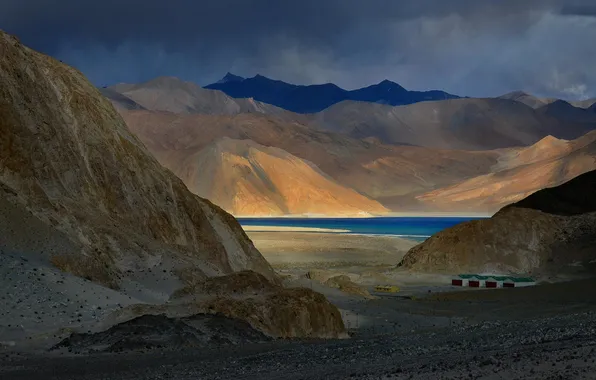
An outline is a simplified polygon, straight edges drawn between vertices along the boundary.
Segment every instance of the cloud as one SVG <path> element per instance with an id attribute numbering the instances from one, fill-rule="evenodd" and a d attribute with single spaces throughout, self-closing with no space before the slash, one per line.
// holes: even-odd
<path id="1" fill-rule="evenodd" d="M 591 67 L 596 55 L 590 43 L 596 39 L 595 13 L 590 1 L 516 0 L 485 1 L 481 0 L 324 0 L 179 0 L 175 1 L 153 0 L 102 1 L 80 0 L 3 0 L 0 28 L 19 36 L 24 43 L 76 66 L 99 85 L 121 82 L 138 82 L 162 75 L 172 75 L 204 84 L 215 81 L 228 70 L 247 77 L 257 73 L 295 83 L 314 83 L 333 82 L 345 88 L 356 88 L 389 78 L 411 89 L 439 88 L 458 94 L 473 96 L 493 96 L 513 90 L 522 89 L 543 96 L 579 97 L 596 96 L 596 76 Z"/>

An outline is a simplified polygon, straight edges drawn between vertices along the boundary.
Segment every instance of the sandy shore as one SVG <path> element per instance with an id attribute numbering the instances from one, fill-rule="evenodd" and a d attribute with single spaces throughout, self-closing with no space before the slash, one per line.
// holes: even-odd
<path id="1" fill-rule="evenodd" d="M 271 265 L 278 268 L 290 267 L 295 268 L 322 268 L 342 266 L 358 266 L 367 267 L 383 265 L 396 265 L 410 248 L 415 246 L 417 242 L 397 237 L 383 236 L 374 236 L 304 232 L 249 232 L 248 235 L 259 250 Z"/>

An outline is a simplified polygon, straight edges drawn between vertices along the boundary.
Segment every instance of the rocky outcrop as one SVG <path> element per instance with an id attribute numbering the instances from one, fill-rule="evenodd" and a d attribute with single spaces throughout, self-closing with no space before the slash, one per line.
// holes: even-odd
<path id="1" fill-rule="evenodd" d="M 351 277 L 344 273 L 333 271 L 317 269 L 312 269 L 304 276 L 307 278 L 318 282 L 324 285 L 332 288 L 336 288 L 347 294 L 359 296 L 370 299 L 375 298 L 370 294 L 366 288 L 353 281 Z M 352 275 L 352 277 L 361 277 L 358 275 Z"/>
<path id="2" fill-rule="evenodd" d="M 340 275 L 329 278 L 324 284 L 330 287 L 339 289 L 341 291 L 347 294 L 361 296 L 369 299 L 374 298 L 368 291 L 367 289 L 352 281 L 349 276 L 345 275 Z"/>
<path id="3" fill-rule="evenodd" d="M 261 297 L 243 298 L 221 297 L 201 303 L 201 307 L 205 308 L 208 312 L 220 313 L 231 318 L 235 318 L 247 321 L 256 329 L 265 333 L 270 336 L 285 338 L 347 338 L 345 327 L 339 310 L 333 305 L 321 294 L 305 288 L 290 288 L 277 291 Z"/>
<path id="4" fill-rule="evenodd" d="M 192 194 L 181 181 L 152 158 L 143 145 L 128 129 L 109 101 L 75 69 L 25 47 L 15 38 L 0 32 L 0 187 L 4 199 L 25 209 L 45 225 L 64 234 L 73 246 L 68 250 L 54 249 L 39 254 L 62 269 L 116 288 L 122 284 L 123 278 L 134 272 L 162 265 L 170 272 L 190 265 L 204 276 L 220 275 L 246 269 L 254 270 L 271 279 L 275 277 L 272 270 L 244 233 L 233 217 L 211 203 Z M 14 250 L 11 241 L 20 231 L 2 231 L 4 250 Z"/>
<path id="5" fill-rule="evenodd" d="M 193 347 L 203 347 L 217 345 L 243 344 L 269 341 L 271 338 L 254 329 L 246 322 L 225 317 L 219 315 L 199 314 L 183 318 L 169 318 L 164 315 L 146 315 L 115 325 L 107 330 L 93 334 L 87 333 L 75 333 L 54 346 L 53 350 L 67 350 L 74 353 L 142 351 L 155 349 L 164 350 L 187 349 Z"/>
<path id="6" fill-rule="evenodd" d="M 590 171 L 560 186 L 541 190 L 518 202 L 505 207 L 489 219 L 473 221 L 457 225 L 436 234 L 423 243 L 411 249 L 399 265 L 412 270 L 435 272 L 474 271 L 528 273 L 561 273 L 593 270 L 596 253 L 596 203 L 594 196 L 596 192 L 596 171 Z"/>
<path id="7" fill-rule="evenodd" d="M 242 271 L 222 276 L 214 277 L 203 279 L 187 279 L 186 286 L 175 292 L 172 297 L 176 299 L 194 295 L 232 295 L 236 296 L 245 295 L 251 295 L 274 292 L 281 289 L 279 281 L 273 282 L 262 275 L 252 271 Z"/>
<path id="8" fill-rule="evenodd" d="M 130 305 L 114 312 L 105 318 L 100 330 L 105 331 L 111 326 L 129 321 L 144 315 L 163 315 L 173 319 L 183 319 L 204 314 L 224 316 L 236 320 L 247 322 L 255 329 L 271 337 L 282 338 L 338 338 L 347 337 L 345 327 L 339 310 L 321 294 L 306 288 L 285 288 L 278 284 L 272 284 L 261 275 L 250 271 L 244 271 L 201 281 L 178 291 L 170 302 L 158 305 L 146 304 L 138 304 Z"/>

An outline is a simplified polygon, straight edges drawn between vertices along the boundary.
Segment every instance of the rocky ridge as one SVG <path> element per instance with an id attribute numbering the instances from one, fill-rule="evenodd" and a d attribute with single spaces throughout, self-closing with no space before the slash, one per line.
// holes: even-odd
<path id="1" fill-rule="evenodd" d="M 592 195 L 596 193 L 596 170 L 581 175 L 559 186 L 541 190 L 516 203 L 506 206 L 489 219 L 466 222 L 447 229 L 436 234 L 424 242 L 412 248 L 401 261 L 400 266 L 417 271 L 469 271 L 527 273 L 593 273 L 596 254 L 596 204 Z"/>

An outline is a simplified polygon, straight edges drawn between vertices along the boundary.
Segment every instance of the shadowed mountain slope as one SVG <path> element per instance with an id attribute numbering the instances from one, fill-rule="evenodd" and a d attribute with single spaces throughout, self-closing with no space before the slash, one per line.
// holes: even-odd
<path id="1" fill-rule="evenodd" d="M 313 116 L 313 126 L 328 131 L 343 133 L 355 138 L 374 138 L 386 144 L 407 144 L 444 149 L 481 150 L 531 145 L 547 135 L 568 139 L 576 138 L 594 129 L 596 124 L 563 121 L 532 109 L 524 104 L 512 100 L 492 99 L 457 99 L 419 103 L 398 107 L 362 102 L 341 102 Z"/>
<path id="2" fill-rule="evenodd" d="M 230 273 L 235 270 L 254 269 L 273 279 L 273 272 L 231 216 L 209 202 L 190 193 L 179 179 L 161 167 L 135 136 L 130 133 L 120 116 L 111 105 L 78 71 L 24 47 L 14 37 L 1 33 L 0 38 L 0 81 L 3 85 L 0 91 L 0 127 L 2 134 L 0 157 L 0 182 L 8 199 L 26 208 L 39 219 L 66 234 L 82 251 L 54 252 L 72 261 L 72 271 L 92 270 L 83 263 L 102 263 L 102 272 L 112 285 L 117 286 L 125 262 L 143 267 L 160 257 L 184 257 L 210 275 Z M 95 279 L 100 273 L 78 273 Z"/>
<path id="3" fill-rule="evenodd" d="M 566 123 L 589 123 L 593 129 L 596 124 L 596 113 L 591 111 L 592 110 L 577 107 L 563 100 L 557 100 L 549 104 L 540 107 L 537 111 Z"/>
<path id="4" fill-rule="evenodd" d="M 405 256 L 400 265 L 418 271 L 476 271 L 532 273 L 538 274 L 551 273 L 573 273 L 594 272 L 596 255 L 596 204 L 593 196 L 596 192 L 596 171 L 590 171 L 556 187 L 541 190 L 520 201 L 505 207 L 489 219 L 463 223 L 435 234 L 425 242 L 411 249 Z"/>

